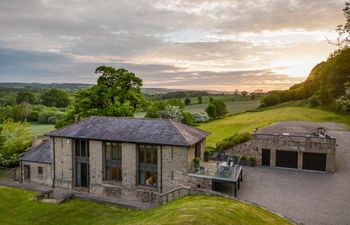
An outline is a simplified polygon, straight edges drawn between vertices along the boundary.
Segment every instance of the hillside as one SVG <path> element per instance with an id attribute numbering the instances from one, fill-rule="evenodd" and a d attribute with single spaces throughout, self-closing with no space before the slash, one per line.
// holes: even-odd
<path id="1" fill-rule="evenodd" d="M 293 100 L 312 99 L 314 105 L 334 106 L 335 100 L 344 95 L 345 95 L 346 83 L 350 81 L 350 48 L 344 48 L 344 49 L 335 51 L 325 62 L 321 62 L 313 68 L 308 77 L 304 82 L 297 84 L 293 86 L 288 90 L 284 91 L 273 91 L 269 94 L 277 94 L 279 97 L 281 102 L 285 102 Z"/>
<path id="2" fill-rule="evenodd" d="M 336 113 L 307 107 L 297 107 L 288 106 L 284 107 L 278 107 L 255 112 L 248 112 L 236 115 L 230 116 L 217 120 L 202 124 L 198 127 L 204 130 L 210 131 L 211 133 L 207 139 L 207 146 L 214 146 L 218 142 L 222 140 L 227 137 L 231 136 L 236 133 L 251 132 L 256 128 L 262 127 L 279 121 L 293 120 L 297 120 L 319 122 L 338 122 L 350 125 L 350 115 L 340 115 Z"/>
<path id="3" fill-rule="evenodd" d="M 155 224 L 159 225 L 164 224 L 196 224 L 201 225 L 207 224 L 216 225 L 223 224 L 276 225 L 286 225 L 290 223 L 284 219 L 264 209 L 248 204 L 231 200 L 221 197 L 195 196 L 190 196 L 179 199 L 155 209 L 143 211 L 128 209 L 112 205 L 99 204 L 87 201 L 75 200 L 71 200 L 59 205 L 44 203 L 32 200 L 36 193 L 28 191 L 0 186 L 0 224 L 15 224 L 19 225 L 24 224 L 48 225 L 53 224 L 58 224 L 62 225 L 69 224 L 102 224 L 106 225 L 121 224 Z"/>

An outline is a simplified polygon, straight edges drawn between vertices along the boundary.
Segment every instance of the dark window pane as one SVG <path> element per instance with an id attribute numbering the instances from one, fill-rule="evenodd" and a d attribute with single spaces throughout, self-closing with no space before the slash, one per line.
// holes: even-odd
<path id="1" fill-rule="evenodd" d="M 87 156 L 86 147 L 86 143 L 83 139 L 80 143 L 81 143 L 81 156 Z"/>
<path id="2" fill-rule="evenodd" d="M 42 167 L 38 167 L 38 174 L 41 175 L 43 174 L 43 168 Z"/>
<path id="3" fill-rule="evenodd" d="M 140 146 L 139 153 L 139 161 L 140 163 L 144 163 L 145 161 L 145 157 L 144 156 L 145 152 L 143 147 L 142 149 L 142 146 Z"/>
<path id="4" fill-rule="evenodd" d="M 80 141 L 79 140 L 75 140 L 75 148 L 76 156 L 80 156 Z"/>

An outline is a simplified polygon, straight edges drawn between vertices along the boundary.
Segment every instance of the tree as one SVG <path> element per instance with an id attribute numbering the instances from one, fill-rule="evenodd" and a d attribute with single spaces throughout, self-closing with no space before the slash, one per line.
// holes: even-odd
<path id="1" fill-rule="evenodd" d="M 0 138 L 3 146 L 0 146 L 0 166 L 14 166 L 18 164 L 18 160 L 19 154 L 25 151 L 30 146 L 31 142 L 31 136 L 28 122 L 14 122 L 12 119 L 8 119 L 3 125 L 2 130 L 0 134 Z"/>
<path id="2" fill-rule="evenodd" d="M 161 111 L 162 111 L 168 106 L 175 106 L 179 107 L 180 111 L 184 109 L 184 104 L 182 100 L 178 99 L 169 99 L 171 100 L 163 101 L 154 101 L 149 103 L 147 108 L 145 117 L 152 118 L 159 118 L 160 116 Z"/>
<path id="3" fill-rule="evenodd" d="M 27 91 L 22 91 L 18 92 L 18 93 L 16 97 L 16 104 L 20 104 L 24 102 L 32 104 L 36 103 L 35 102 L 35 98 L 33 94 L 31 92 Z"/>
<path id="4" fill-rule="evenodd" d="M 217 116 L 216 111 L 216 106 L 213 104 L 211 102 L 205 110 L 208 115 L 210 118 L 214 118 L 214 120 Z"/>
<path id="5" fill-rule="evenodd" d="M 279 96 L 275 93 L 271 93 L 266 96 L 261 100 L 262 102 L 262 106 L 264 107 L 276 105 L 281 103 L 281 100 Z"/>
<path id="6" fill-rule="evenodd" d="M 190 98 L 186 98 L 184 102 L 185 102 L 185 105 L 189 105 L 191 103 L 191 99 Z"/>
<path id="7" fill-rule="evenodd" d="M 125 69 L 116 69 L 112 67 L 101 66 L 96 69 L 95 73 L 102 73 L 102 75 L 98 78 L 97 85 L 87 89 L 77 92 L 75 96 L 74 113 L 79 115 L 82 118 L 94 115 L 121 116 L 128 117 L 132 117 L 138 107 L 141 107 L 144 103 L 142 92 L 141 93 L 142 80 L 133 73 Z M 74 120 L 74 115 L 69 114 L 71 119 Z"/>
<path id="8" fill-rule="evenodd" d="M 176 120 L 174 121 L 181 122 L 183 119 L 183 114 L 181 110 L 180 110 L 178 106 L 167 106 L 164 110 L 160 112 L 160 117 L 162 118 L 166 118 Z"/>
<path id="9" fill-rule="evenodd" d="M 142 79 L 138 77 L 133 73 L 123 68 L 117 69 L 110 67 L 105 66 L 101 66 L 95 69 L 95 73 L 99 74 L 102 73 L 102 75 L 98 78 L 97 85 L 104 86 L 110 91 L 109 96 L 112 104 L 118 102 L 122 105 L 127 102 L 136 109 L 143 101 L 143 95 L 141 91 L 141 86 L 142 88 L 143 83 Z"/>
<path id="10" fill-rule="evenodd" d="M 54 107 L 67 107 L 69 104 L 70 103 L 68 95 L 64 90 L 56 89 L 50 89 L 46 91 L 41 95 L 41 101 L 44 105 Z"/>
<path id="11" fill-rule="evenodd" d="M 246 95 L 247 97 L 248 93 L 247 91 L 243 91 L 242 90 L 241 95 L 245 97 Z"/>
<path id="12" fill-rule="evenodd" d="M 216 108 L 216 116 L 219 117 L 226 115 L 228 112 L 226 106 L 226 104 L 221 100 L 215 99 L 217 100 L 214 100 L 210 103 L 213 104 L 214 104 Z"/>
<path id="13" fill-rule="evenodd" d="M 334 44 L 340 47 L 346 46 L 346 45 L 350 44 L 350 2 L 346 2 L 345 4 L 345 8 L 343 8 L 343 11 L 346 21 L 344 25 L 338 25 L 336 29 L 336 31 L 338 32 L 338 36 L 336 44 L 335 42 Z"/>
<path id="14" fill-rule="evenodd" d="M 199 104 L 203 103 L 202 102 L 202 96 L 198 96 L 197 99 Z"/>
<path id="15" fill-rule="evenodd" d="M 192 125 L 190 126 L 194 125 L 194 117 L 192 113 L 188 112 L 183 112 L 183 116 L 182 123 L 184 123 L 188 125 Z"/>

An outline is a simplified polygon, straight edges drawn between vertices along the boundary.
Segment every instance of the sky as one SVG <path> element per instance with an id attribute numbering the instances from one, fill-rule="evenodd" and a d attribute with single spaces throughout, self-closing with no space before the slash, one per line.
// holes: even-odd
<path id="1" fill-rule="evenodd" d="M 127 69 L 143 79 L 144 87 L 205 90 L 232 91 L 236 89 L 250 91 L 261 89 L 265 91 L 277 89 L 285 89 L 296 83 L 303 81 L 316 64 L 326 59 L 337 48 L 326 41 L 336 39 L 335 26 L 344 23 L 343 11 L 345 0 L 161 0 L 157 1 L 145 0 L 106 0 L 102 1 L 88 0 L 0 0 L 0 82 L 80 83 L 96 83 L 98 75 L 94 73 L 96 67 L 104 65 Z"/>

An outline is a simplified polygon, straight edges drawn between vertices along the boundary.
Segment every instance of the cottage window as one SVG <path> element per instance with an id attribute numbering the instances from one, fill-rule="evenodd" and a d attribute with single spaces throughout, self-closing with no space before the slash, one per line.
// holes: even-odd
<path id="1" fill-rule="evenodd" d="M 147 145 L 139 145 L 138 148 L 138 184 L 140 185 L 144 185 L 148 186 L 157 187 L 157 172 L 158 154 L 158 150 L 157 146 Z"/>
<path id="2" fill-rule="evenodd" d="M 105 145 L 105 179 L 108 180 L 112 180 L 121 181 L 122 179 L 122 170 L 121 166 L 122 154 L 122 147 L 120 143 L 112 142 L 106 142 Z"/>
<path id="3" fill-rule="evenodd" d="M 38 175 L 43 175 L 43 167 L 38 167 Z"/>
<path id="4" fill-rule="evenodd" d="M 85 157 L 89 157 L 89 142 L 86 140 L 75 140 L 75 148 L 76 156 Z"/>

